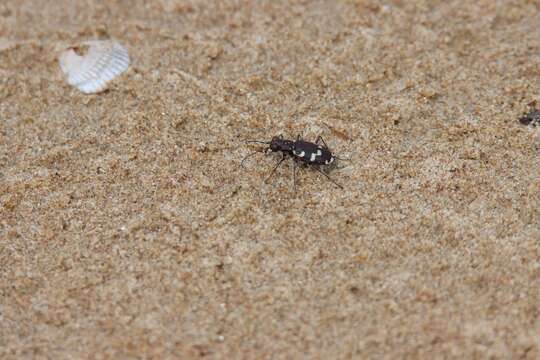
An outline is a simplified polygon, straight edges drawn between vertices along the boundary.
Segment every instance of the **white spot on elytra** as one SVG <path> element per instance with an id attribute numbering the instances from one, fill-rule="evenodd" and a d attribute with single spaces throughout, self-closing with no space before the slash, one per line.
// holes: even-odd
<path id="1" fill-rule="evenodd" d="M 298 156 L 299 157 L 304 157 L 305 153 L 304 151 L 294 151 L 294 154 Z"/>
<path id="2" fill-rule="evenodd" d="M 312 153 L 310 157 L 310 161 L 313 162 L 314 162 L 318 153 L 317 154 L 313 153 Z"/>

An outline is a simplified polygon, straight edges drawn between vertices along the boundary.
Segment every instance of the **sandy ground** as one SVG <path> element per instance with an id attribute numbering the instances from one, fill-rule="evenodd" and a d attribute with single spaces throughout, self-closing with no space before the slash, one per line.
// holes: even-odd
<path id="1" fill-rule="evenodd" d="M 540 103 L 540 1 L 411 1 L 399 0 L 273 1 L 139 1 L 3 0 L 0 9 L 0 359 L 37 358 L 63 359 L 102 358 L 320 359 L 371 358 L 539 359 L 540 355 L 540 141 L 538 133 L 518 123 L 519 115 Z M 114 37 L 129 49 L 133 65 L 102 94 L 84 95 L 65 83 L 57 62 L 58 51 L 81 40 Z M 279 157 L 257 155 L 240 168 L 240 160 L 257 147 L 241 143 L 243 139 L 268 139 L 279 132 L 291 138 L 300 133 L 309 140 L 320 134 L 337 154 L 353 158 L 329 173 L 346 188 L 342 191 L 310 168 L 300 171 L 296 195 L 292 186 L 292 164 L 288 161 L 266 185 L 264 180 Z"/>

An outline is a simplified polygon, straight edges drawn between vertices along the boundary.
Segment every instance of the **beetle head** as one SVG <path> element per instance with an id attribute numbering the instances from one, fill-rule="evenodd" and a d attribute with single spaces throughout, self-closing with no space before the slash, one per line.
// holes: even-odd
<path id="1" fill-rule="evenodd" d="M 274 136 L 270 141 L 268 150 L 269 150 L 273 152 L 288 152 L 292 151 L 294 147 L 293 145 L 293 141 L 288 140 L 284 140 L 282 136 Z"/>

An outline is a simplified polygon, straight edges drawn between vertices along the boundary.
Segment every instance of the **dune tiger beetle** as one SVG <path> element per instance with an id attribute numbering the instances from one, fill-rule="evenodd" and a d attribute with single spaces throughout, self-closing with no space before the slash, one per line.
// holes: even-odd
<path id="1" fill-rule="evenodd" d="M 297 163 L 308 165 L 322 174 L 329 180 L 343 190 L 343 187 L 335 181 L 320 168 L 320 166 L 328 166 L 335 162 L 336 159 L 341 160 L 346 160 L 333 155 L 329 148 L 322 137 L 318 136 L 315 143 L 302 140 L 299 134 L 295 141 L 284 139 L 283 134 L 272 138 L 270 142 L 251 140 L 246 141 L 246 143 L 257 143 L 269 145 L 264 152 L 265 154 L 275 152 L 282 152 L 282 157 L 275 166 L 270 174 L 266 179 L 265 182 L 274 174 L 277 169 L 284 161 L 287 157 L 291 157 L 294 161 L 293 174 L 293 181 L 295 191 L 296 189 L 296 181 Z M 241 162 L 242 167 L 245 160 L 253 155 L 259 153 L 259 150 L 246 156 Z"/>

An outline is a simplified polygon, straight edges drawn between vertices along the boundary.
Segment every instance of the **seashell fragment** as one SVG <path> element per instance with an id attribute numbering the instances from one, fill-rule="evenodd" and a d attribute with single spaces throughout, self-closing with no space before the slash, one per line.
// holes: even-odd
<path id="1" fill-rule="evenodd" d="M 88 94 L 101 92 L 106 89 L 109 82 L 127 69 L 130 63 L 129 55 L 126 49 L 122 45 L 110 40 L 103 41 L 97 40 L 83 42 L 81 47 L 75 47 L 64 51 L 60 54 L 59 61 L 62 72 L 66 75 L 68 84 L 76 87 L 84 93 Z M 84 54 L 80 55 L 75 50 L 86 50 Z"/>

